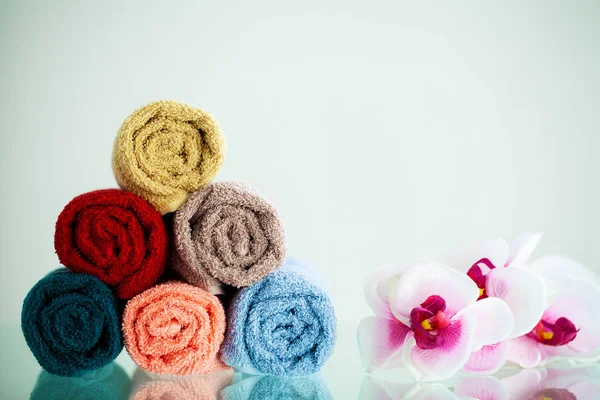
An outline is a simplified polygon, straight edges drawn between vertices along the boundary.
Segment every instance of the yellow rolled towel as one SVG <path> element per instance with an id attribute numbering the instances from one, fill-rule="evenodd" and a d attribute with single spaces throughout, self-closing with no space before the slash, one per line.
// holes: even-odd
<path id="1" fill-rule="evenodd" d="M 148 201 L 162 214 L 175 211 L 187 200 L 191 193 L 210 182 L 222 165 L 225 155 L 225 141 L 216 122 L 208 112 L 174 101 L 157 101 L 138 109 L 125 120 L 119 131 L 114 145 L 112 161 L 115 177 L 121 187 L 134 193 Z"/>

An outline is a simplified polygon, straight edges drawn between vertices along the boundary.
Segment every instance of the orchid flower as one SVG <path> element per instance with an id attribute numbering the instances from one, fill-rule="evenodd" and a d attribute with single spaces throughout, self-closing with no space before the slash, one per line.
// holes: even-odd
<path id="1" fill-rule="evenodd" d="M 597 306 L 600 302 L 600 278 L 587 268 L 564 256 L 547 256 L 531 264 L 528 270 L 537 275 L 543 280 L 554 300 L 545 310 L 540 320 L 533 329 L 524 336 L 508 341 L 507 354 L 508 359 L 526 368 L 538 366 L 551 359 L 567 357 L 573 359 L 596 361 L 600 356 L 600 321 L 597 315 Z"/>
<path id="2" fill-rule="evenodd" d="M 484 346 L 504 341 L 513 331 L 513 315 L 509 307 L 504 301 L 492 297 L 479 300 L 480 294 L 479 288 L 470 277 L 447 266 L 426 260 L 418 260 L 407 264 L 383 266 L 365 281 L 365 295 L 376 316 L 361 320 L 358 331 L 358 341 L 364 365 L 370 370 L 403 366 L 418 380 L 426 381 L 447 379 L 464 367 L 472 352 L 480 349 Z"/>
<path id="3" fill-rule="evenodd" d="M 478 300 L 494 297 L 501 299 L 510 307 L 514 317 L 514 326 L 508 338 L 515 338 L 529 333 L 540 321 L 546 305 L 547 296 L 546 289 L 541 279 L 534 274 L 526 270 L 525 266 L 538 243 L 542 235 L 525 233 L 515 240 L 510 242 L 500 239 L 483 241 L 466 244 L 456 248 L 446 256 L 446 263 L 453 268 L 466 274 L 477 285 L 479 292 Z M 508 346 L 506 340 L 479 348 L 471 356 L 462 370 L 473 372 L 484 373 L 493 373 L 505 364 Z"/>

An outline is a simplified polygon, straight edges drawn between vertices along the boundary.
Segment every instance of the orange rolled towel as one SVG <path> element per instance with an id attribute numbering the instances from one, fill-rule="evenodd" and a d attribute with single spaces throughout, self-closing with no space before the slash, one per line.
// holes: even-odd
<path id="1" fill-rule="evenodd" d="M 158 374 L 186 375 L 208 373 L 229 368 L 218 359 L 218 352 L 224 337 L 225 325 L 225 313 L 218 298 L 202 289 L 181 282 L 168 282 L 146 290 L 129 301 L 126 306 L 123 318 L 123 332 L 126 349 L 134 362 L 143 370 Z"/>

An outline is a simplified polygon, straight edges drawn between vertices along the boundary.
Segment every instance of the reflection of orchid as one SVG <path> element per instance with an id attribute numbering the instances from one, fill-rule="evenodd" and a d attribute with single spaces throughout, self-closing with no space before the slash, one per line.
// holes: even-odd
<path id="1" fill-rule="evenodd" d="M 501 375 L 508 376 L 501 379 L 495 376 L 487 376 L 475 375 L 458 377 L 455 381 L 435 384 L 425 383 L 392 382 L 368 376 L 364 377 L 359 400 L 423 400 L 428 399 L 445 400 L 471 399 L 488 400 L 570 400 L 574 399 L 583 400 L 595 400 L 600 398 L 600 369 L 597 367 L 524 369 L 514 373 L 515 370 L 501 370 Z"/>
<path id="2" fill-rule="evenodd" d="M 370 370 L 402 364 L 419 380 L 440 380 L 450 377 L 463 367 L 473 351 L 505 340 L 513 330 L 513 315 L 505 301 L 494 298 L 488 298 L 477 301 L 481 294 L 477 285 L 466 275 L 446 266 L 422 260 L 406 264 L 386 266 L 375 272 L 366 282 L 365 289 L 368 302 L 377 316 L 364 319 L 359 326 L 358 337 L 363 361 Z"/>
<path id="3" fill-rule="evenodd" d="M 529 333 L 540 321 L 546 302 L 546 290 L 541 280 L 535 275 L 526 270 L 525 265 L 541 238 L 541 234 L 525 234 L 511 242 L 499 239 L 476 242 L 457 247 L 447 255 L 446 261 L 449 266 L 468 275 L 476 284 L 479 289 L 479 300 L 491 297 L 498 297 L 508 304 L 514 316 L 514 328 L 508 337 L 513 338 Z M 485 373 L 493 373 L 506 362 L 507 342 L 499 342 L 482 348 L 473 353 L 463 369 L 467 371 Z"/>

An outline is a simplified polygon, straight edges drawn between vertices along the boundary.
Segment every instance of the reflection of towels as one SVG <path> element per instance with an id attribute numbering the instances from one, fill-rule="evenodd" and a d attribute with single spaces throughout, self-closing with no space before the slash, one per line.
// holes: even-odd
<path id="1" fill-rule="evenodd" d="M 173 256 L 169 265 L 190 283 L 216 294 L 223 294 L 223 283 L 238 288 L 253 284 L 283 264 L 285 253 L 285 235 L 276 209 L 257 192 L 242 184 L 230 182 L 221 182 L 211 184 L 194 193 L 188 201 L 176 212 L 173 222 Z"/>
<path id="2" fill-rule="evenodd" d="M 315 282 L 297 266 L 288 262 L 283 269 L 272 273 L 258 283 L 243 289 L 237 293 L 228 309 L 228 322 L 225 340 L 221 349 L 221 358 L 227 364 L 243 372 L 252 373 L 263 373 L 281 376 L 309 375 L 317 372 L 333 352 L 336 332 L 336 321 L 331 301 Z"/>
<path id="3" fill-rule="evenodd" d="M 126 348 L 133 361 L 141 368 L 152 373 L 188 375 L 212 372 L 228 368 L 216 357 L 222 342 L 225 328 L 225 316 L 223 308 L 217 297 L 199 288 L 180 282 L 169 282 L 154 287 L 129 300 L 125 309 L 122 325 Z"/>
<path id="4" fill-rule="evenodd" d="M 123 346 L 117 301 L 110 289 L 98 279 L 90 275 L 73 273 L 65 269 L 59 269 L 49 274 L 34 285 L 24 300 L 21 319 L 23 333 L 29 347 L 41 366 L 50 373 L 63 376 L 80 376 L 107 365 L 119 355 Z"/>
<path id="5" fill-rule="evenodd" d="M 134 373 L 133 382 L 133 388 L 130 400 L 161 400 L 165 399 L 174 400 L 215 400 L 219 399 L 219 392 L 231 383 L 233 378 L 233 371 L 229 370 L 214 372 L 209 374 L 189 376 L 151 375 L 139 369 Z"/>
<path id="6" fill-rule="evenodd" d="M 55 235 L 55 248 L 61 263 L 73 271 L 93 275 L 115 289 L 116 297 L 123 299 L 128 299 L 152 286 L 162 274 L 166 262 L 168 246 L 166 229 L 159 213 L 149 204 L 141 198 L 129 192 L 113 189 L 108 189 L 86 193 L 76 197 L 68 203 L 57 219 Z"/>
<path id="7" fill-rule="evenodd" d="M 35 386 L 31 394 L 30 400 L 67 400 L 74 399 L 113 400 L 127 400 L 130 387 L 130 381 L 128 376 L 120 366 L 114 363 L 112 363 L 107 366 L 81 377 L 61 377 L 52 375 L 44 371 L 40 373 Z"/>
<path id="8" fill-rule="evenodd" d="M 126 119 L 118 132 L 113 151 L 113 168 L 117 181 L 121 187 L 134 193 L 147 200 L 162 214 L 173 212 L 183 204 L 191 193 L 205 185 L 214 177 L 224 161 L 225 143 L 217 124 L 208 112 L 174 101 L 157 101 L 149 104 L 137 110 Z"/>
<path id="9" fill-rule="evenodd" d="M 328 400 L 332 398 L 325 382 L 319 374 L 302 377 L 279 377 L 267 375 L 255 376 L 250 375 L 236 374 L 235 379 L 233 384 L 221 391 L 221 400 L 254 400 L 287 399 Z"/>

